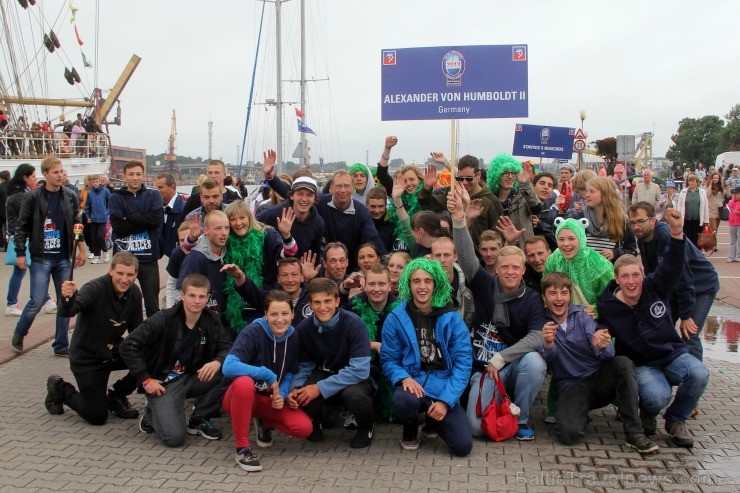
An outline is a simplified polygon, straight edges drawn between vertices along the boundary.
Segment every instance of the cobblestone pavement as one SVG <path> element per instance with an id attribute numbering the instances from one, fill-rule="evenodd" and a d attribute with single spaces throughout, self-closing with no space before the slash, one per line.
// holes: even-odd
<path id="1" fill-rule="evenodd" d="M 154 436 L 139 433 L 137 420 L 123 420 L 111 415 L 108 424 L 97 428 L 87 424 L 68 408 L 62 416 L 48 415 L 43 404 L 46 377 L 54 371 L 73 381 L 66 359 L 52 357 L 44 346 L 0 366 L 0 421 L 4 438 L 0 448 L 0 491 L 99 491 L 103 492 L 246 491 L 306 492 L 311 491 L 589 491 L 598 492 L 615 490 L 732 492 L 740 490 L 740 365 L 710 360 L 711 380 L 701 405 L 701 415 L 688 423 L 697 440 L 692 450 L 671 447 L 663 434 L 657 440 L 661 453 L 643 458 L 624 445 L 620 424 L 612 407 L 592 412 L 593 422 L 588 425 L 585 442 L 572 448 L 554 443 L 552 428 L 542 422 L 543 391 L 535 404 L 532 422 L 537 434 L 535 442 L 519 442 L 513 439 L 501 444 L 477 439 L 471 456 L 453 459 L 439 439 L 425 440 L 418 452 L 401 451 L 399 425 L 378 425 L 372 447 L 361 450 L 349 449 L 350 432 L 335 428 L 327 430 L 325 443 L 313 444 L 275 433 L 275 445 L 267 450 L 258 449 L 265 471 L 247 474 L 236 467 L 230 422 L 225 416 L 214 421 L 224 432 L 224 440 L 215 441 L 189 436 L 184 446 L 173 449 L 162 446 Z M 140 395 L 133 395 L 131 404 L 141 410 L 145 399 Z"/>

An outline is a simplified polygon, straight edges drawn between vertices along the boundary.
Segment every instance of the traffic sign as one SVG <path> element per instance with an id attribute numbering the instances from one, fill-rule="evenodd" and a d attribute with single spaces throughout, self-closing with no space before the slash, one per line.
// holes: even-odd
<path id="1" fill-rule="evenodd" d="M 583 131 L 581 129 L 577 129 L 576 133 L 574 138 L 582 140 L 585 139 L 585 135 Z"/>
<path id="2" fill-rule="evenodd" d="M 585 141 L 582 139 L 578 139 L 574 141 L 574 146 L 573 146 L 576 151 L 580 152 L 584 150 L 586 146 Z"/>

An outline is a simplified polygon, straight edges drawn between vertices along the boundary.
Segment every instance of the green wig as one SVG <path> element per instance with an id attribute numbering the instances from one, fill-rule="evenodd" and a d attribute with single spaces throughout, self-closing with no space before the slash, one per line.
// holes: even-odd
<path id="1" fill-rule="evenodd" d="M 561 272 L 567 274 L 572 280 L 575 286 L 579 288 L 587 302 L 592 305 L 596 304 L 599 300 L 607 281 L 613 278 L 613 267 L 612 263 L 595 250 L 587 245 L 587 238 L 586 234 L 587 220 L 578 220 L 571 218 L 558 223 L 556 218 L 556 238 L 563 229 L 572 230 L 579 242 L 579 252 L 571 259 L 565 258 L 558 248 L 546 260 L 544 273 L 555 272 Z"/>
<path id="2" fill-rule="evenodd" d="M 419 269 L 423 270 L 431 276 L 435 284 L 431 300 L 431 304 L 433 308 L 440 308 L 452 301 L 451 295 L 452 287 L 448 280 L 447 275 L 439 262 L 420 257 L 413 260 L 406 266 L 398 282 L 399 290 L 399 298 L 411 301 L 412 297 L 410 286 L 411 276 L 413 272 Z"/>
<path id="3" fill-rule="evenodd" d="M 352 165 L 346 170 L 351 174 L 353 174 L 357 172 L 361 172 L 366 175 L 367 175 L 368 169 L 364 164 L 360 163 L 356 163 Z"/>
<path id="4" fill-rule="evenodd" d="M 487 172 L 487 181 L 489 189 L 495 194 L 498 193 L 500 182 L 500 178 L 505 171 L 510 171 L 518 174 L 522 172 L 523 168 L 520 162 L 510 155 L 505 153 L 499 154 L 491 160 Z M 514 186 L 517 187 L 519 180 L 515 180 Z"/>

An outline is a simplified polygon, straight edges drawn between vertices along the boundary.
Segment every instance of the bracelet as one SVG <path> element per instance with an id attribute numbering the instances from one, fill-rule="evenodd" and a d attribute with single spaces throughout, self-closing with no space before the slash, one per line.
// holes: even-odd
<path id="1" fill-rule="evenodd" d="M 393 148 L 389 147 L 385 147 L 386 150 L 390 150 Z"/>
<path id="2" fill-rule="evenodd" d="M 402 203 L 400 206 L 395 204 L 394 202 L 394 205 L 395 209 L 401 209 L 405 208 L 405 204 Z"/>
<path id="3" fill-rule="evenodd" d="M 148 385 L 152 380 L 152 378 L 147 378 L 146 380 L 142 382 L 142 386 L 144 386 L 144 387 Z"/>
<path id="4" fill-rule="evenodd" d="M 684 234 L 684 232 L 682 228 L 678 233 L 675 233 L 675 234 L 671 232 L 671 235 L 674 236 L 679 236 Z"/>
<path id="5" fill-rule="evenodd" d="M 283 238 L 284 246 L 288 244 L 293 241 L 293 239 L 292 235 L 289 235 L 289 237 L 287 239 Z"/>

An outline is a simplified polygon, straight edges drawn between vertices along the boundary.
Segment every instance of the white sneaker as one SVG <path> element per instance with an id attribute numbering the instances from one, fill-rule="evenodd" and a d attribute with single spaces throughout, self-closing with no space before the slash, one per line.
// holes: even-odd
<path id="1" fill-rule="evenodd" d="M 90 263 L 93 264 L 100 264 L 101 262 L 101 261 L 100 257 L 96 256 L 94 256 Z"/>
<path id="2" fill-rule="evenodd" d="M 6 307 L 5 314 L 7 316 L 11 316 L 20 317 L 22 313 L 22 311 L 21 307 L 17 304 L 15 305 Z"/>
<path id="3" fill-rule="evenodd" d="M 54 301 L 50 299 L 43 306 L 44 313 L 49 314 L 56 313 L 57 309 L 57 305 Z"/>
<path id="4" fill-rule="evenodd" d="M 93 259 L 94 257 L 94 255 L 91 251 L 88 255 L 88 259 Z"/>
<path id="5" fill-rule="evenodd" d="M 105 262 L 106 263 L 110 261 L 110 254 L 107 250 L 105 253 L 104 251 L 103 262 Z"/>

